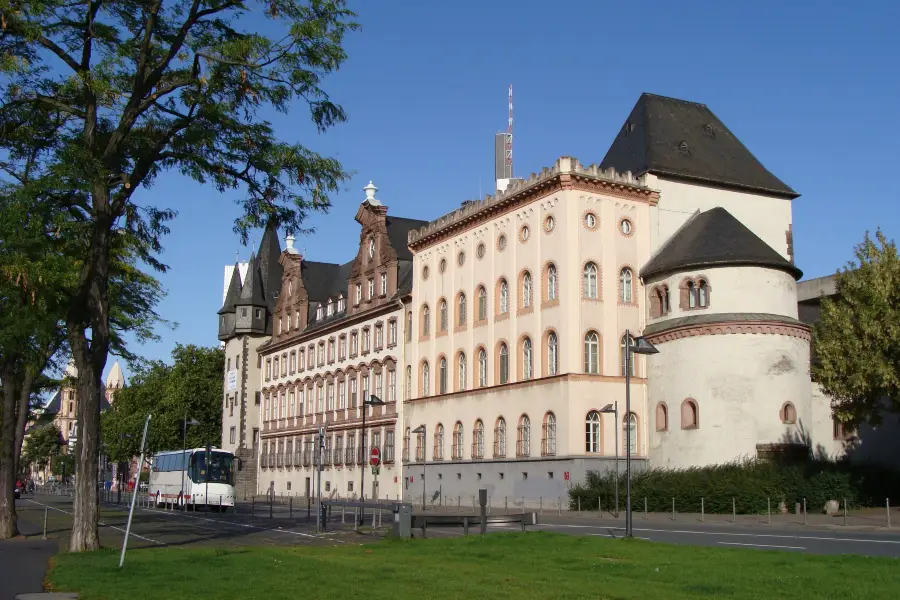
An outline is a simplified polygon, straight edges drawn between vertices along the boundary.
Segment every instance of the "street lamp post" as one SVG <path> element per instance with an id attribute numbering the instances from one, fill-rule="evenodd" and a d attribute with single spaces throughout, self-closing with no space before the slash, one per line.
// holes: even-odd
<path id="1" fill-rule="evenodd" d="M 186 413 L 183 422 L 183 442 L 182 463 L 181 484 L 181 488 L 179 500 L 181 504 L 181 510 L 186 510 L 186 504 L 184 496 L 185 470 L 187 465 L 184 464 L 186 451 L 186 431 L 188 425 L 197 426 L 201 424 L 200 422 L 194 419 L 188 419 Z"/>
<path id="2" fill-rule="evenodd" d="M 366 467 L 368 463 L 368 458 L 367 454 L 368 450 L 365 421 L 368 406 L 372 406 L 385 405 L 386 403 L 377 396 L 364 391 L 365 395 L 362 404 L 362 435 L 361 444 L 363 452 L 363 459 L 361 462 L 361 479 L 360 494 L 361 508 L 359 516 L 359 525 L 363 525 L 364 521 L 365 495 L 364 492 L 364 476 Z"/>
<path id="3" fill-rule="evenodd" d="M 631 338 L 630 332 L 626 328 L 625 337 L 625 380 L 626 402 L 626 417 L 627 421 L 626 434 L 626 528 L 625 537 L 633 537 L 631 501 L 631 420 L 630 385 L 632 362 L 632 353 L 648 355 L 659 353 L 657 349 L 644 337 Z"/>
<path id="4" fill-rule="evenodd" d="M 618 429 L 619 425 L 618 410 L 618 404 L 616 400 L 614 403 L 606 405 L 600 412 L 603 413 L 610 413 L 614 414 L 614 428 L 615 450 L 615 473 L 616 477 L 615 484 L 615 517 L 618 518 L 619 514 L 619 452 Z"/>
<path id="5" fill-rule="evenodd" d="M 422 507 L 423 513 L 426 509 L 426 484 L 425 480 L 426 454 L 426 429 L 423 423 L 411 432 L 422 436 L 422 446 L 423 474 L 422 474 L 423 490 Z"/>

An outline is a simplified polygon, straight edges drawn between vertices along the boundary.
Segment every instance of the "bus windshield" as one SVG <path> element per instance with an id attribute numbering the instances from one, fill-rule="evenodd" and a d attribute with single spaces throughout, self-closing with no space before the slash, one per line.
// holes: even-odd
<path id="1" fill-rule="evenodd" d="M 234 485 L 234 470 L 233 468 L 234 458 L 232 454 L 212 451 L 210 454 L 207 474 L 206 451 L 200 451 L 194 453 L 191 458 L 190 473 L 190 477 L 193 482 L 198 483 L 206 482 L 213 483 L 222 483 Z"/>

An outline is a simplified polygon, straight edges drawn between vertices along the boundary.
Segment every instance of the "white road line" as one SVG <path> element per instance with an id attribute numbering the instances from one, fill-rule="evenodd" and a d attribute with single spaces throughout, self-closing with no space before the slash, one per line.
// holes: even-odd
<path id="1" fill-rule="evenodd" d="M 73 513 L 42 503 L 30 499 L 26 499 L 27 501 L 49 509 L 64 513 L 64 514 L 73 515 Z M 155 544 L 164 545 L 162 542 L 145 537 L 135 533 L 131 532 L 130 536 Z M 97 521 L 100 526 L 111 528 L 117 530 L 125 535 L 126 531 L 116 526 L 106 524 L 101 521 Z"/>
<path id="2" fill-rule="evenodd" d="M 864 539 L 793 535 L 744 533 L 738 532 L 718 532 L 687 530 L 676 530 L 641 528 L 634 528 L 634 531 L 661 533 L 684 534 L 738 537 L 750 537 L 826 541 L 900 545 L 900 540 Z M 575 525 L 553 524 L 541 524 L 537 526 L 548 528 L 557 527 L 595 529 L 610 529 L 622 531 L 625 527 L 609 526 Z"/>
<path id="3" fill-rule="evenodd" d="M 793 546 L 774 545 L 756 544 L 743 543 L 729 542 L 717 542 L 718 544 L 723 545 L 737 546 L 748 547 L 771 548 L 805 550 L 805 547 Z"/>

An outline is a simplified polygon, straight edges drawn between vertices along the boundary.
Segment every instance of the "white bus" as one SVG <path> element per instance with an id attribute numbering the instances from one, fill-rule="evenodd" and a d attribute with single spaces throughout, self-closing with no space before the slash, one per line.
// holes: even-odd
<path id="1" fill-rule="evenodd" d="M 189 506 L 207 506 L 214 510 L 224 510 L 235 505 L 235 458 L 232 452 L 215 448 L 211 449 L 208 462 L 205 448 L 195 448 L 182 451 L 161 452 L 152 457 L 148 491 L 151 500 L 159 506 L 163 506 L 168 503 L 181 505 L 185 503 Z"/>

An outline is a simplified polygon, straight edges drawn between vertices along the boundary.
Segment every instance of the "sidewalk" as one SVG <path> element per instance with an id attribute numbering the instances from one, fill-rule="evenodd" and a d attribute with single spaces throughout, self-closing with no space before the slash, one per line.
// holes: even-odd
<path id="1" fill-rule="evenodd" d="M 23 501 L 27 496 L 17 501 L 18 525 L 21 536 L 10 540 L 0 541 L 0 600 L 14 600 L 17 595 L 25 593 L 38 593 L 43 591 L 43 580 L 48 567 L 48 560 L 58 552 L 58 541 L 51 539 L 45 540 L 41 539 L 41 526 L 32 520 L 33 512 L 26 509 L 28 503 Z"/>

